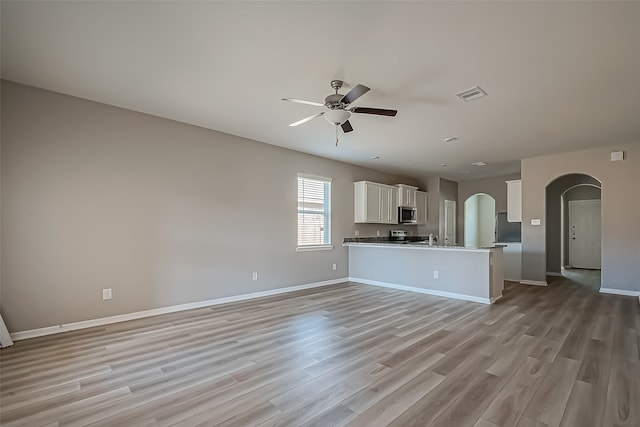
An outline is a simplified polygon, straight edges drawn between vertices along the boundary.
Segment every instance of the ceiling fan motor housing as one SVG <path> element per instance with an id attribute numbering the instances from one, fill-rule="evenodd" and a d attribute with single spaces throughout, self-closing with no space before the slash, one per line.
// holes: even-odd
<path id="1" fill-rule="evenodd" d="M 341 101 L 344 96 L 344 95 L 335 93 L 337 94 L 332 94 L 327 96 L 325 99 L 325 106 L 331 109 L 344 108 L 344 104 Z"/>

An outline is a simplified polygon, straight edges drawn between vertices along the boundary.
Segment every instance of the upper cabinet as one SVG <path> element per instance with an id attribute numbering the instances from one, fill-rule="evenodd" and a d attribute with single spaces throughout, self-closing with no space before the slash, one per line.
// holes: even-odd
<path id="1" fill-rule="evenodd" d="M 354 205 L 355 223 L 372 223 L 397 224 L 398 189 L 396 187 L 367 181 L 354 182 L 355 205 Z"/>
<path id="2" fill-rule="evenodd" d="M 507 222 L 522 222 L 522 189 L 521 180 L 513 180 L 509 181 L 506 181 L 507 187 Z"/>
<path id="3" fill-rule="evenodd" d="M 398 188 L 398 206 L 407 207 L 417 207 L 416 202 L 416 195 L 417 187 L 410 186 L 402 184 L 398 184 L 396 187 Z"/>
<path id="4" fill-rule="evenodd" d="M 417 224 L 427 224 L 427 213 L 428 193 L 420 191 L 416 191 L 416 212 Z"/>

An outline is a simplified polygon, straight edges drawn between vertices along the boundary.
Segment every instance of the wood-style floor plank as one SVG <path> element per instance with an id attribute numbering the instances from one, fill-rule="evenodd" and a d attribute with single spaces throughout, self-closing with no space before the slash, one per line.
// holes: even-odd
<path id="1" fill-rule="evenodd" d="M 503 297 L 496 305 L 486 305 L 350 283 L 175 313 L 16 342 L 13 347 L 0 350 L 0 425 L 5 426 L 298 426 L 473 426 L 477 427 L 550 426 L 640 426 L 640 308 L 636 298 L 601 294 L 566 278 L 552 278 L 549 287 L 526 286 L 507 282 Z"/>

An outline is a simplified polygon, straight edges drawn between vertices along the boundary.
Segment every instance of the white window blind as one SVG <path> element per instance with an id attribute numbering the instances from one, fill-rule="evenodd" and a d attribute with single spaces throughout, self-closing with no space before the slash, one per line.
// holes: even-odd
<path id="1" fill-rule="evenodd" d="M 329 178 L 298 174 L 298 239 L 297 246 L 301 249 L 323 249 L 331 247 L 331 179 Z"/>

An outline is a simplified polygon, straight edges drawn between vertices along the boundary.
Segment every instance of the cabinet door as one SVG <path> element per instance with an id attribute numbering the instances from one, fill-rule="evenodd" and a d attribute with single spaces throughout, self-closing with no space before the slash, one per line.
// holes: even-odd
<path id="1" fill-rule="evenodd" d="M 507 222 L 522 222 L 522 193 L 521 180 L 514 180 L 512 181 L 506 181 L 507 185 Z"/>
<path id="2" fill-rule="evenodd" d="M 417 224 L 427 224 L 427 206 L 428 196 L 426 192 L 416 191 L 416 206 L 417 210 L 416 214 L 417 218 Z"/>
<path id="3" fill-rule="evenodd" d="M 401 206 L 408 206 L 408 188 L 404 187 L 399 187 L 399 192 L 398 190 L 399 195 L 399 199 L 398 199 L 400 207 Z"/>
<path id="4" fill-rule="evenodd" d="M 382 188 L 376 184 L 367 183 L 366 188 L 366 222 L 374 223 L 378 223 L 383 222 L 382 209 L 381 211 L 382 195 Z"/>
<path id="5" fill-rule="evenodd" d="M 398 185 L 398 206 L 409 207 L 416 207 L 416 189 L 417 188 L 403 185 Z"/>
<path id="6" fill-rule="evenodd" d="M 417 191 L 414 189 L 408 189 L 408 192 L 406 198 L 409 207 L 417 207 Z"/>
<path id="7" fill-rule="evenodd" d="M 391 204 L 392 200 L 392 194 L 389 188 L 383 187 L 381 189 L 380 212 L 381 210 L 381 223 L 389 223 L 391 218 L 391 213 L 389 208 Z"/>
<path id="8" fill-rule="evenodd" d="M 390 196 L 390 201 L 388 206 L 389 210 L 389 219 L 388 223 L 393 224 L 398 224 L 398 190 L 394 188 L 389 188 Z"/>

